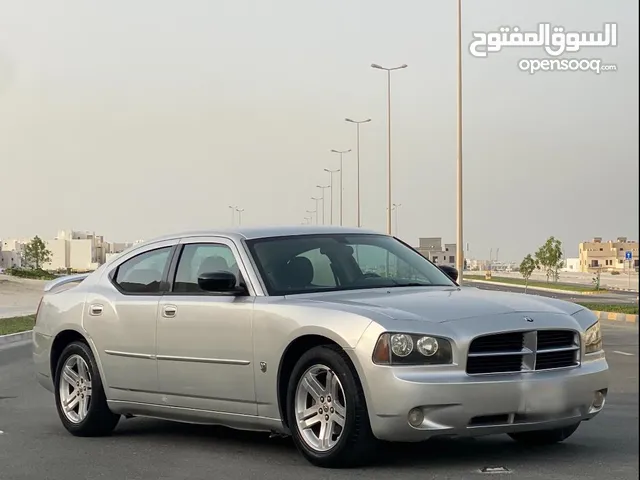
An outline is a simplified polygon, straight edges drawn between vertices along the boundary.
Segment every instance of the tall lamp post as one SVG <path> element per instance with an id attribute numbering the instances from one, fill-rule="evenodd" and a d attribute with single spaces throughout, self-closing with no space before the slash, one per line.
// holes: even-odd
<path id="1" fill-rule="evenodd" d="M 318 225 L 319 221 L 318 217 L 319 207 L 319 201 L 323 199 L 320 197 L 312 197 L 310 198 L 316 202 L 316 225 Z M 324 223 L 324 218 L 323 220 L 323 225 Z M 323 212 L 323 217 L 324 215 L 324 211 Z M 324 210 L 324 208 L 322 209 Z"/>
<path id="2" fill-rule="evenodd" d="M 317 223 L 317 210 L 306 210 L 307 213 L 310 214 L 310 224 L 313 219 L 315 213 L 316 225 Z"/>
<path id="3" fill-rule="evenodd" d="M 357 228 L 361 227 L 361 219 L 360 196 L 360 124 L 371 122 L 371 118 L 364 120 L 360 121 L 356 121 L 349 118 L 345 118 L 345 121 L 356 124 L 357 148 L 356 146 L 357 162 L 357 214 Z"/>
<path id="4" fill-rule="evenodd" d="M 229 205 L 228 207 L 231 211 L 231 225 L 233 226 L 235 223 L 235 210 L 237 207 L 238 206 L 233 206 Z"/>
<path id="5" fill-rule="evenodd" d="M 340 201 L 339 222 L 340 226 L 344 225 L 343 224 L 343 154 L 348 153 L 352 150 L 350 149 L 341 151 L 333 149 L 330 152 L 340 154 L 340 193 L 339 197 Z"/>
<path id="6" fill-rule="evenodd" d="M 241 225 L 242 223 L 242 211 L 243 213 L 245 209 L 244 208 L 242 209 L 236 207 L 235 211 L 238 213 L 238 225 Z"/>
<path id="7" fill-rule="evenodd" d="M 329 173 L 330 175 L 330 183 L 329 187 L 330 201 L 330 224 L 333 225 L 333 174 L 341 171 L 339 170 L 341 169 L 330 170 L 332 169 L 324 169 L 324 171 Z"/>
<path id="8" fill-rule="evenodd" d="M 325 186 L 321 185 L 317 185 L 317 188 L 321 189 L 322 210 L 322 224 L 325 225 L 325 189 L 330 188 L 329 184 Z"/>
<path id="9" fill-rule="evenodd" d="M 371 67 L 377 69 L 387 71 L 387 122 L 388 130 L 387 134 L 388 138 L 387 141 L 388 145 L 387 174 L 387 234 L 392 235 L 392 215 L 391 211 L 392 207 L 392 193 L 391 170 L 391 85 L 391 72 L 397 70 L 407 68 L 406 64 L 396 67 L 389 68 L 383 67 L 377 64 L 371 64 Z"/>
<path id="10" fill-rule="evenodd" d="M 462 27 L 461 23 L 462 17 L 462 11 L 461 0 L 457 0 L 457 223 L 456 256 L 458 275 L 458 283 L 461 284 L 463 278 L 464 264 L 463 235 L 463 205 L 462 186 L 463 182 L 462 169 Z"/>
<path id="11" fill-rule="evenodd" d="M 395 235 L 397 238 L 398 234 L 398 210 L 401 205 L 402 207 L 402 204 L 395 204 L 394 202 L 393 207 L 393 208 L 395 212 Z"/>

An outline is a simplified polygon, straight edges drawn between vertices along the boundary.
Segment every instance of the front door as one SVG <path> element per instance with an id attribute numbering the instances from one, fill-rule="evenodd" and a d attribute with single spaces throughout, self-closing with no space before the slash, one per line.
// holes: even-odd
<path id="1" fill-rule="evenodd" d="M 170 271 L 172 282 L 170 289 L 160 300 L 157 326 L 157 356 L 160 387 L 165 405 L 202 409 L 235 414 L 257 415 L 254 380 L 253 333 L 252 329 L 254 297 L 221 295 L 201 290 L 197 281 L 199 274 L 217 271 L 226 271 L 234 273 L 239 282 L 246 277 L 246 270 L 239 257 L 236 246 L 228 239 L 213 237 L 183 239 L 177 259 Z"/>

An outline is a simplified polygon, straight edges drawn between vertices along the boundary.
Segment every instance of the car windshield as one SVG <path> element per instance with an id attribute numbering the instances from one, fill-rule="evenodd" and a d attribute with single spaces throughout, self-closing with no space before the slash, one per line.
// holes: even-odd
<path id="1" fill-rule="evenodd" d="M 255 239 L 247 241 L 248 248 L 264 281 L 268 294 L 275 296 L 292 294 L 374 288 L 449 286 L 456 285 L 441 270 L 418 253 L 392 237 L 374 234 L 319 234 Z"/>

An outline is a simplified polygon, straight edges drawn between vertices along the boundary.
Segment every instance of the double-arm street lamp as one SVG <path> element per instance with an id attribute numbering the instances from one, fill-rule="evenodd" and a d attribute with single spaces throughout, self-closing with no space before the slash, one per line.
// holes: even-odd
<path id="1" fill-rule="evenodd" d="M 388 126 L 387 139 L 388 146 L 387 159 L 387 234 L 392 235 L 392 193 L 391 170 L 391 72 L 397 70 L 403 69 L 408 66 L 405 64 L 395 67 L 389 68 L 381 66 L 377 64 L 371 64 L 371 68 L 382 70 L 387 72 L 387 128 Z"/>
<path id="2" fill-rule="evenodd" d="M 356 121 L 346 117 L 345 121 L 356 124 L 356 132 L 357 140 L 356 144 L 357 146 L 356 150 L 357 158 L 357 209 L 357 227 L 361 227 L 360 189 L 360 124 L 371 122 L 371 119 Z"/>

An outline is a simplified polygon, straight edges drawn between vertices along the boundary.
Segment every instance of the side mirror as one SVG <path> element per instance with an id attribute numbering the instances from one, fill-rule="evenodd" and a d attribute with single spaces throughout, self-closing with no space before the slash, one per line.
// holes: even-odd
<path id="1" fill-rule="evenodd" d="M 457 268 L 446 265 L 439 265 L 440 270 L 442 271 L 450 278 L 455 282 L 457 281 L 458 277 L 458 273 Z"/>
<path id="2" fill-rule="evenodd" d="M 209 272 L 201 274 L 198 278 L 198 286 L 203 290 L 209 292 L 232 294 L 239 294 L 246 291 L 241 287 L 236 287 L 237 281 L 235 275 L 229 272 L 221 271 L 216 272 Z"/>

